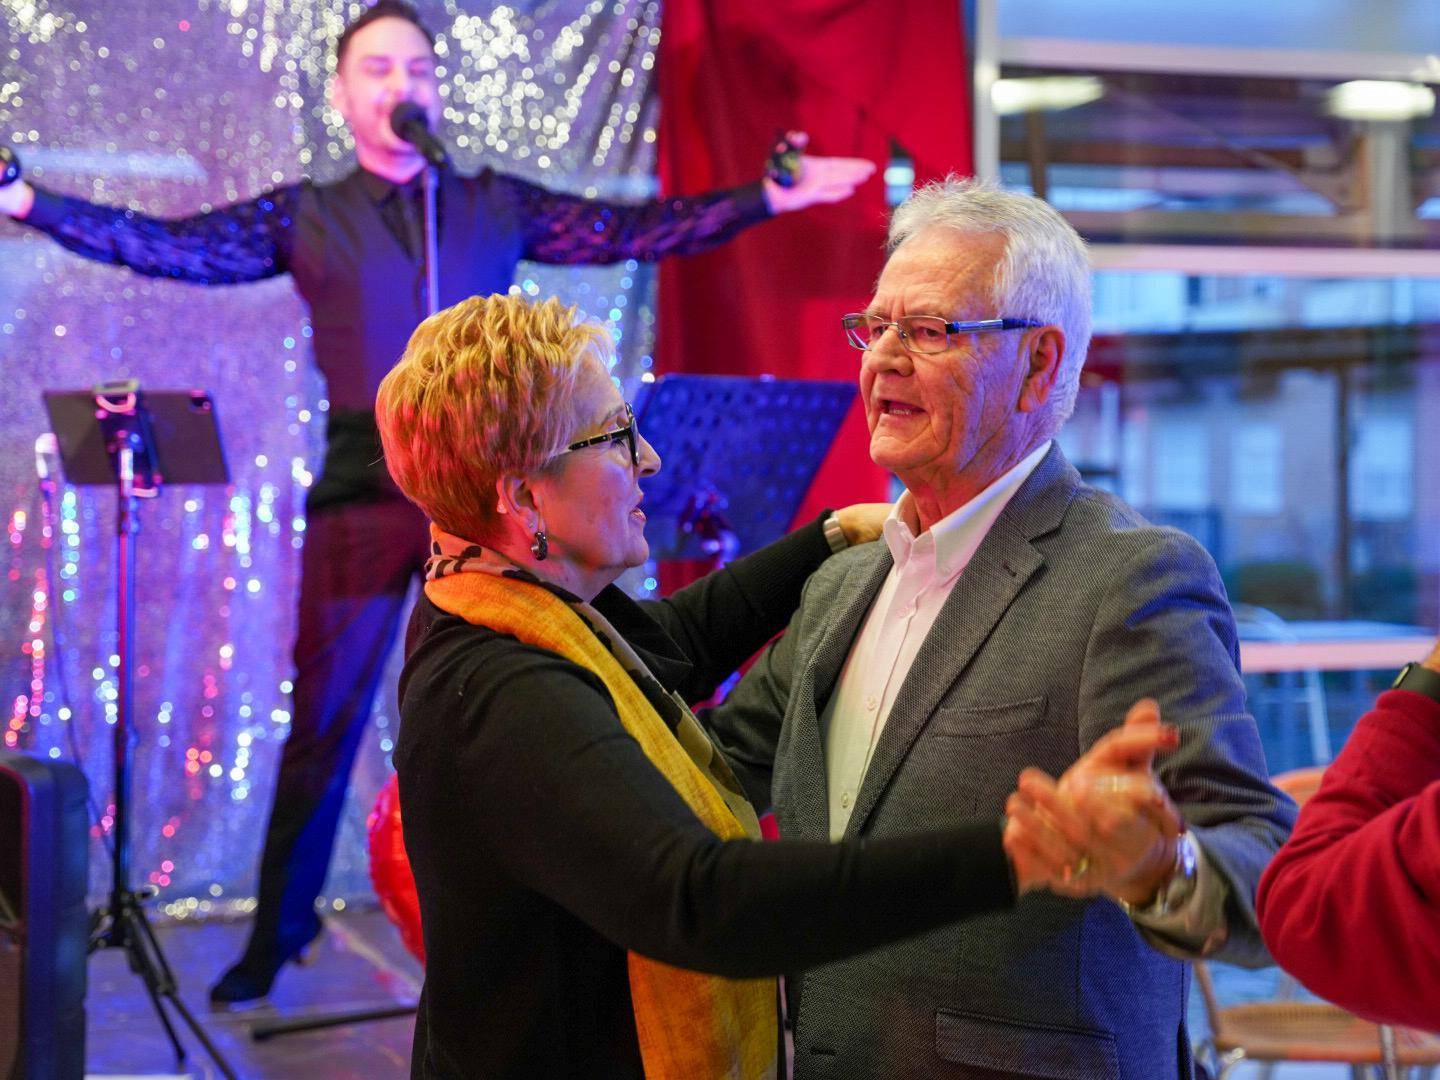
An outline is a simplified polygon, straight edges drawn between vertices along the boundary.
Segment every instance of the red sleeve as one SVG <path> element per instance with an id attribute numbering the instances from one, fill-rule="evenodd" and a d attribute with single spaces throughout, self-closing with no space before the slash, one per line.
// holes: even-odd
<path id="1" fill-rule="evenodd" d="M 1277 962 L 1315 993 L 1365 1017 L 1440 1031 L 1440 703 L 1409 691 L 1387 691 L 1357 726 L 1340 755 L 1327 770 L 1321 788 L 1302 810 L 1293 834 L 1264 873 L 1256 900 L 1262 933 Z"/>

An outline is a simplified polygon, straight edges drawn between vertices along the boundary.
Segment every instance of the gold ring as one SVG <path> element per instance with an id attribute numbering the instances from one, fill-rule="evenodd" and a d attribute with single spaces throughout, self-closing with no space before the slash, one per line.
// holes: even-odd
<path id="1" fill-rule="evenodd" d="M 1085 875 L 1089 870 L 1091 863 L 1088 855 L 1082 855 L 1075 867 L 1071 876 L 1071 880 L 1077 880 Z"/>

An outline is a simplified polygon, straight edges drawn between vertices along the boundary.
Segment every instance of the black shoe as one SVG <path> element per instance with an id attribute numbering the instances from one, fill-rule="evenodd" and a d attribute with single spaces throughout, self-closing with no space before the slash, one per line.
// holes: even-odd
<path id="1" fill-rule="evenodd" d="M 260 1004 L 268 994 L 281 968 L 289 961 L 301 966 L 307 965 L 312 957 L 312 948 L 324 928 L 317 922 L 316 929 L 309 939 L 288 955 L 277 958 L 274 954 L 255 949 L 253 942 L 240 961 L 227 970 L 210 989 L 210 1002 L 213 1007 L 224 1008 Z"/>

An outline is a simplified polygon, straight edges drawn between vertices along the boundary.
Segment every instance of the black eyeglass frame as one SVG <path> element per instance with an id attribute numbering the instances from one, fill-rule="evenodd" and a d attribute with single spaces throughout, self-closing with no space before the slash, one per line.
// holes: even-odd
<path id="1" fill-rule="evenodd" d="M 945 321 L 942 316 L 928 315 L 902 316 L 900 320 L 885 320 L 863 312 L 844 314 L 841 320 L 847 342 L 853 347 L 862 351 L 868 351 L 875 346 L 885 331 L 893 327 L 899 336 L 902 347 L 910 352 L 925 355 L 933 355 L 951 348 L 951 337 L 956 334 L 998 332 L 1011 330 L 1036 328 L 1047 324 L 1036 320 L 1006 317 L 971 321 Z M 945 343 L 942 348 L 928 351 L 912 347 L 910 334 L 901 323 L 912 319 L 933 319 L 941 321 L 945 334 Z M 871 341 L 862 344 L 852 335 L 852 331 L 858 330 L 864 324 L 881 331 Z"/>
<path id="2" fill-rule="evenodd" d="M 625 406 L 627 421 L 625 425 L 567 445 L 562 454 L 613 441 L 624 436 L 629 449 L 633 467 L 638 468 L 639 461 L 638 440 L 638 426 L 631 405 L 627 402 Z"/>

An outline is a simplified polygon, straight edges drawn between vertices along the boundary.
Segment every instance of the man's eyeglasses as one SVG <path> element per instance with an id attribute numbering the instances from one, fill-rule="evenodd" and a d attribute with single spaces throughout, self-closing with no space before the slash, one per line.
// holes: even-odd
<path id="1" fill-rule="evenodd" d="M 1045 324 L 1034 320 L 1010 318 L 1000 318 L 967 322 L 951 321 L 932 315 L 908 315 L 892 321 L 867 313 L 852 313 L 841 316 L 848 343 L 857 349 L 866 350 L 876 346 L 889 328 L 894 327 L 904 348 L 912 353 L 931 354 L 943 352 L 951 346 L 951 335 L 1005 331 L 1037 327 Z"/>
<path id="2" fill-rule="evenodd" d="M 638 426 L 631 407 L 627 402 L 625 408 L 627 421 L 625 425 L 576 442 L 568 445 L 562 453 L 566 453 L 601 444 L 618 444 L 622 442 L 627 445 L 633 467 L 638 468 Z"/>

